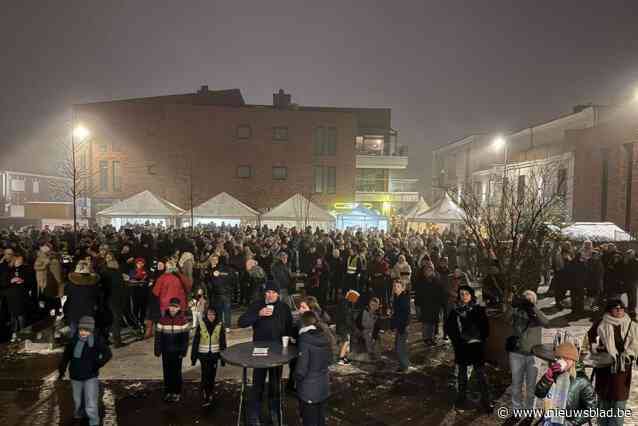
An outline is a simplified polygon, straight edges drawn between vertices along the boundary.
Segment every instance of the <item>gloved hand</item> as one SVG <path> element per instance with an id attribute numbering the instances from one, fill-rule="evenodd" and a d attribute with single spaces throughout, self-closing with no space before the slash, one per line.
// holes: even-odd
<path id="1" fill-rule="evenodd" d="M 562 368 L 560 364 L 558 362 L 554 362 L 546 371 L 545 376 L 550 383 L 553 383 L 555 378 L 556 377 L 562 372 Z"/>

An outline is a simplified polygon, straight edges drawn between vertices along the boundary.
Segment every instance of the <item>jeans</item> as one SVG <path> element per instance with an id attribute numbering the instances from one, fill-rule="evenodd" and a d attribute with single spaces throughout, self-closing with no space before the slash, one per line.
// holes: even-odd
<path id="1" fill-rule="evenodd" d="M 525 355 L 513 352 L 509 352 L 510 367 L 512 376 L 512 409 L 534 409 L 534 392 L 536 384 L 538 369 L 535 363 L 535 359 L 534 355 Z M 526 397 L 523 401 L 523 388 L 524 384 L 526 391 Z"/>
<path id="2" fill-rule="evenodd" d="M 74 404 L 74 417 L 81 418 L 83 414 L 82 407 L 84 407 L 84 410 L 89 419 L 89 424 L 92 426 L 96 426 L 100 424 L 99 410 L 98 406 L 99 388 L 99 382 L 97 377 L 82 381 L 71 380 Z"/>
<path id="3" fill-rule="evenodd" d="M 600 416 L 598 420 L 598 426 L 622 426 L 624 423 L 624 416 L 618 414 L 618 410 L 624 410 L 626 406 L 626 401 L 620 401 L 598 400 L 598 406 L 600 410 L 604 410 L 606 411 L 612 409 L 615 411 L 615 417 L 604 417 Z"/>
<path id="4" fill-rule="evenodd" d="M 432 339 L 436 336 L 437 332 L 438 325 L 436 322 L 432 321 L 423 321 L 422 325 L 422 329 L 423 339 L 426 340 Z"/>
<path id="5" fill-rule="evenodd" d="M 303 422 L 303 426 L 325 426 L 325 402 L 317 403 L 310 404 L 299 400 L 299 404 L 302 420 Z"/>
<path id="6" fill-rule="evenodd" d="M 230 328 L 231 324 L 231 306 L 230 301 L 224 300 L 219 300 L 216 304 L 216 308 L 218 313 L 221 317 L 224 328 Z"/>
<path id="7" fill-rule="evenodd" d="M 248 416 L 248 420 L 249 424 L 260 424 L 260 417 L 263 394 L 267 375 L 268 377 L 268 394 L 269 400 L 270 416 L 276 426 L 280 424 L 279 414 L 280 406 L 280 383 L 283 372 L 283 367 L 277 367 L 266 369 L 253 369 L 253 392 L 252 399 Z"/>
<path id="8" fill-rule="evenodd" d="M 401 370 L 407 370 L 409 366 L 408 352 L 407 339 L 407 329 L 402 333 L 397 330 L 395 338 L 395 348 L 400 366 Z"/>
<path id="9" fill-rule="evenodd" d="M 201 375 L 202 389 L 206 395 L 212 395 L 213 391 L 214 391 L 219 355 L 215 354 L 216 355 L 210 356 L 205 355 L 199 357 L 201 368 Z"/>
<path id="10" fill-rule="evenodd" d="M 162 362 L 165 390 L 165 394 L 181 394 L 182 386 L 182 358 L 179 353 L 168 353 L 162 354 Z"/>

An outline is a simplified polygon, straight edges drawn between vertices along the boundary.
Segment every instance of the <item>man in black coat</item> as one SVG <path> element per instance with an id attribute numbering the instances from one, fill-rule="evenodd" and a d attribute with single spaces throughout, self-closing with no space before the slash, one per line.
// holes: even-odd
<path id="1" fill-rule="evenodd" d="M 253 342 L 281 342 L 283 336 L 291 336 L 293 320 L 291 311 L 288 305 L 279 300 L 279 288 L 271 281 L 266 282 L 265 297 L 252 303 L 244 314 L 240 317 L 238 322 L 240 327 L 253 327 Z M 260 425 L 261 405 L 266 378 L 268 375 L 269 392 L 269 404 L 271 417 L 274 425 L 280 425 L 280 384 L 283 367 L 253 370 L 253 399 L 248 416 L 250 425 Z"/>
<path id="2" fill-rule="evenodd" d="M 329 375 L 328 368 L 331 362 L 332 354 L 328 337 L 323 334 L 317 327 L 318 320 L 316 315 L 311 311 L 307 311 L 302 314 L 301 319 L 303 327 L 299 331 L 299 355 L 294 373 L 300 405 L 301 414 L 304 426 L 325 426 L 325 402 L 330 395 L 329 384 Z"/>
<path id="3" fill-rule="evenodd" d="M 393 313 L 391 321 L 391 329 L 396 330 L 395 343 L 395 348 L 400 366 L 397 372 L 407 372 L 409 368 L 407 337 L 407 328 L 409 323 L 410 313 L 410 299 L 409 295 L 405 290 L 404 283 L 397 279 L 393 283 L 394 302 L 393 303 Z"/>
<path id="4" fill-rule="evenodd" d="M 415 302 L 423 327 L 422 333 L 424 341 L 427 345 L 434 344 L 434 340 L 438 332 L 439 314 L 446 304 L 447 300 L 447 294 L 440 281 L 438 274 L 436 274 L 433 264 L 429 261 L 422 262 L 422 269 L 417 273 L 417 278 L 415 284 Z"/>
<path id="5" fill-rule="evenodd" d="M 99 289 L 97 285 L 100 279 L 99 275 L 93 273 L 91 265 L 88 261 L 83 260 L 78 263 L 74 272 L 69 274 L 69 279 L 70 283 L 65 287 L 65 293 L 67 296 L 67 301 L 64 306 L 65 314 L 68 319 L 72 337 L 78 332 L 78 323 L 81 317 L 88 316 L 95 318 L 97 312 L 99 293 Z"/>
<path id="6" fill-rule="evenodd" d="M 229 267 L 219 262 L 219 256 L 214 254 L 209 257 L 210 267 L 205 270 L 204 275 L 209 300 L 216 309 L 221 318 L 222 322 L 226 326 L 226 331 L 230 331 L 231 319 L 231 307 L 232 299 L 237 287 L 237 273 Z"/>

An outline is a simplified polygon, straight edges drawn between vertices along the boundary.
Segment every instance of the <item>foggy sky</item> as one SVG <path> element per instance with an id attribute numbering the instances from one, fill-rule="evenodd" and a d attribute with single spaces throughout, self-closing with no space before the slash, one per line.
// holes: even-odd
<path id="1" fill-rule="evenodd" d="M 277 1 L 78 1 L 14 1 L 3 7 L 0 23 L 1 62 L 0 67 L 0 167 L 30 171 L 52 172 L 55 155 L 70 125 L 70 104 L 92 101 L 193 92 L 205 83 L 212 89 L 240 88 L 248 103 L 272 103 L 272 93 L 281 87 L 292 94 L 293 101 L 302 105 L 390 107 L 401 144 L 410 145 L 410 176 L 421 178 L 424 189 L 430 182 L 431 148 L 472 133 L 515 130 L 569 112 L 575 104 L 591 102 L 602 104 L 619 102 L 632 95 L 638 81 L 638 1 L 534 1 L 530 0 L 404 1 Z"/>

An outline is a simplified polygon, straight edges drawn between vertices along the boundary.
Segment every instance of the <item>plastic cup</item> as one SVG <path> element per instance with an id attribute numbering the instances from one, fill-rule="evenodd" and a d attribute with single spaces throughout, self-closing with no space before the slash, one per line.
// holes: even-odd
<path id="1" fill-rule="evenodd" d="M 282 344 L 283 348 L 287 348 L 289 344 L 290 338 L 289 336 L 282 336 Z"/>

